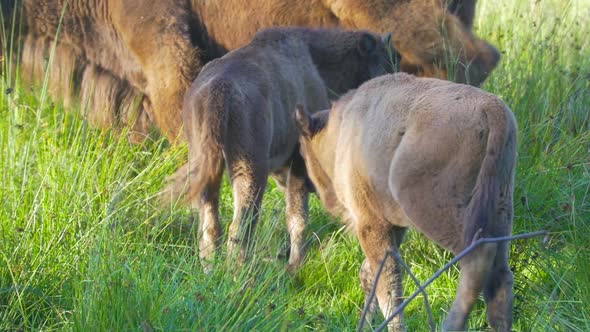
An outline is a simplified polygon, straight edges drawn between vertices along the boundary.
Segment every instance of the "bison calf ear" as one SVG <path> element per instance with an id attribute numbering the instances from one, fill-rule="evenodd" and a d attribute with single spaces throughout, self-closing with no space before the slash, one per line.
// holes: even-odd
<path id="1" fill-rule="evenodd" d="M 359 54 L 362 56 L 367 56 L 371 54 L 376 50 L 378 41 L 377 40 L 372 34 L 366 33 L 362 33 L 362 34 L 359 41 L 358 48 Z"/>
<path id="2" fill-rule="evenodd" d="M 306 111 L 303 105 L 299 104 L 297 104 L 295 108 L 295 118 L 297 125 L 301 131 L 302 135 L 308 137 L 312 135 L 310 124 L 311 123 L 309 114 Z"/>

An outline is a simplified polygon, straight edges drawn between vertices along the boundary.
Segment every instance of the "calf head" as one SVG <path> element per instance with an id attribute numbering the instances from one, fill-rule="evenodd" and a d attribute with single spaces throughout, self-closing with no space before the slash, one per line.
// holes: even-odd
<path id="1" fill-rule="evenodd" d="M 309 31 L 303 37 L 308 44 L 311 57 L 328 89 L 336 95 L 340 95 L 370 79 L 393 71 L 392 63 L 397 63 L 399 56 L 396 50 L 390 47 L 390 35 L 381 36 L 365 31 L 345 31 L 333 29 L 314 29 Z"/>
<path id="2" fill-rule="evenodd" d="M 327 137 L 327 123 L 329 119 L 330 110 L 324 110 L 310 115 L 301 104 L 297 104 L 295 112 L 295 117 L 297 125 L 301 133 L 300 144 L 300 149 L 302 156 L 306 159 L 310 175 L 313 181 L 319 178 L 322 178 L 321 174 L 325 172 L 322 166 L 322 159 L 329 158 L 329 150 L 334 146 L 327 146 L 324 142 Z M 323 165 L 329 165 L 325 163 Z"/>
<path id="3" fill-rule="evenodd" d="M 334 146 L 337 136 L 329 132 L 328 128 L 328 122 L 331 110 L 324 110 L 311 115 L 306 111 L 302 105 L 297 105 L 295 112 L 295 120 L 301 132 L 300 143 L 300 152 L 305 161 L 308 176 L 314 184 L 316 193 L 319 195 L 326 210 L 332 215 L 343 217 L 344 210 L 337 200 L 332 183 L 332 170 L 331 166 L 334 162 Z"/>

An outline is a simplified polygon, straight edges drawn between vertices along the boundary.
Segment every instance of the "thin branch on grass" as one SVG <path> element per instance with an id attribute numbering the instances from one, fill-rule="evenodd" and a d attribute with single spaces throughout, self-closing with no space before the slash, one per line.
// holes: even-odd
<path id="1" fill-rule="evenodd" d="M 524 239 L 539 236 L 546 235 L 548 231 L 540 231 L 522 234 L 511 236 L 491 238 L 481 238 L 476 240 L 480 231 L 475 235 L 473 243 L 465 249 L 440 269 L 430 278 L 423 284 L 423 288 L 425 288 L 429 285 L 453 265 L 482 244 L 491 243 L 495 243 L 520 239 Z M 417 290 L 407 299 L 399 305 L 396 309 L 375 331 L 382 331 L 387 327 L 387 323 L 393 319 L 397 315 L 421 292 Z"/>
<path id="2" fill-rule="evenodd" d="M 546 235 L 548 231 L 540 231 L 510 236 L 491 238 L 479 238 L 479 230 L 475 235 L 472 243 L 441 268 L 421 286 L 417 283 L 419 285 L 418 289 L 405 300 L 395 309 L 391 315 L 384 320 L 381 325 L 379 325 L 375 331 L 382 331 L 386 328 L 388 323 L 397 315 L 401 313 L 406 306 L 420 293 L 426 294 L 425 288 L 433 282 L 452 266 L 482 244 L 491 243 L 495 243 L 520 239 L 525 239 L 539 236 Z M 390 253 L 388 250 L 375 276 L 373 287 L 370 295 L 365 304 L 365 307 L 358 326 L 358 331 L 361 331 L 364 324 L 364 320 L 369 304 L 373 301 L 375 294 L 376 286 L 383 269 L 384 263 Z"/>
<path id="3" fill-rule="evenodd" d="M 385 255 L 381 262 L 376 275 L 376 279 L 373 283 L 370 295 L 369 296 L 370 301 L 368 301 L 365 303 L 357 329 L 358 332 L 361 332 L 365 322 L 366 316 L 370 307 L 370 302 L 372 302 L 375 296 L 377 282 L 376 282 L 381 274 L 388 256 L 391 255 L 401 264 L 411 277 L 423 294 L 424 298 L 425 305 L 429 321 L 430 331 L 436 331 L 436 327 L 433 316 L 431 308 L 429 302 L 427 293 L 415 275 L 411 271 L 409 267 L 402 258 L 397 250 L 388 250 Z"/>
<path id="4" fill-rule="evenodd" d="M 426 291 L 423 286 L 417 278 L 412 272 L 409 266 L 405 262 L 397 250 L 393 250 L 392 253 L 393 257 L 401 264 L 413 280 L 416 285 L 417 285 L 418 289 L 423 295 L 425 307 L 427 312 L 430 329 L 431 332 L 436 332 L 436 326 L 433 315 L 431 307 L 429 303 L 428 296 Z"/>

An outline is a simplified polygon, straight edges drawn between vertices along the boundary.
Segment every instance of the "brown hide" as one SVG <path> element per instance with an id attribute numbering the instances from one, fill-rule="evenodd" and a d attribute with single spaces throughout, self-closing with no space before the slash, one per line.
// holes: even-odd
<path id="1" fill-rule="evenodd" d="M 380 264 L 387 250 L 398 250 L 406 228 L 413 228 L 456 255 L 468 245 L 478 233 L 484 237 L 508 236 L 512 231 L 514 174 L 515 170 L 517 128 L 513 114 L 499 98 L 474 87 L 433 79 L 420 78 L 400 73 L 373 79 L 334 103 L 331 110 L 317 113 L 310 117 L 300 107 L 296 115 L 303 133 L 301 149 L 309 175 L 322 201 L 332 211 L 342 216 L 356 232 L 366 257 L 360 274 L 366 286 Z M 510 331 L 512 320 L 512 274 L 508 263 L 509 243 L 499 243 L 482 246 L 460 262 L 462 273 L 455 301 L 443 326 L 445 330 L 464 330 L 469 313 L 479 293 L 483 290 L 491 327 L 497 331 Z M 387 317 L 402 300 L 401 273 L 398 265 L 392 258 L 387 260 L 385 270 L 377 286 L 377 299 L 383 314 Z M 389 327 L 395 330 L 403 330 L 403 317 L 397 316 Z"/>
<path id="2" fill-rule="evenodd" d="M 210 37 L 228 50 L 245 44 L 254 32 L 261 28 L 276 25 L 289 25 L 339 27 L 350 29 L 365 29 L 380 33 L 392 32 L 394 45 L 402 57 L 402 70 L 419 75 L 443 78 L 451 78 L 457 81 L 480 85 L 496 65 L 500 56 L 496 49 L 470 32 L 474 14 L 475 0 L 461 0 L 449 1 L 449 8 L 443 6 L 441 0 L 330 0 L 284 1 L 270 0 L 258 2 L 253 7 L 250 3 L 237 0 L 213 1 L 192 0 L 194 12 L 199 13 Z M 449 73 L 440 67 L 449 64 L 453 65 L 455 72 Z"/>
<path id="3" fill-rule="evenodd" d="M 23 75 L 42 83 L 46 63 L 56 36 L 59 41 L 57 54 L 51 67 L 50 87 L 52 93 L 67 101 L 80 90 L 91 91 L 100 96 L 123 95 L 129 96 L 108 108 L 111 111 L 122 105 L 134 105 L 134 109 L 117 111 L 123 114 L 133 113 L 146 120 L 146 124 L 135 124 L 135 130 L 147 134 L 150 120 L 172 141 L 180 134 L 182 123 L 180 113 L 184 94 L 204 63 L 248 42 L 257 30 L 267 27 L 283 25 L 294 25 L 318 27 L 341 27 L 349 29 L 366 29 L 381 33 L 393 32 L 393 44 L 402 54 L 402 70 L 426 76 L 447 77 L 446 71 L 435 66 L 459 59 L 457 70 L 447 76 L 476 85 L 481 83 L 498 62 L 499 55 L 493 47 L 472 35 L 470 29 L 476 0 L 455 0 L 450 2 L 449 9 L 459 17 L 450 14 L 440 0 L 310 0 L 300 1 L 268 0 L 252 2 L 239 0 L 200 0 L 184 1 L 162 0 L 98 0 L 90 2 L 85 0 L 24 0 L 16 3 L 25 7 L 22 17 L 24 47 L 22 53 Z M 111 83 L 125 89 L 131 87 L 136 91 L 114 93 L 113 88 L 103 84 L 79 88 L 86 83 L 81 77 L 89 65 L 103 73 L 112 77 Z M 103 120 L 120 118 L 110 126 L 128 125 L 116 113 L 97 117 Z M 104 108 L 95 98 L 84 102 L 92 113 Z M 15 1 L 2 1 L 2 12 L 9 13 L 14 7 Z M 133 102 L 136 96 L 145 96 L 149 102 Z M 445 44 L 451 51 L 446 53 Z M 143 105 L 151 105 L 147 110 Z"/>

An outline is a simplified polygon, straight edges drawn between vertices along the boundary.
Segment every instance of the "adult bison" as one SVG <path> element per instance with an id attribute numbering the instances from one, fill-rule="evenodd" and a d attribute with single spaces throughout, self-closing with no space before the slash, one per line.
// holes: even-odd
<path id="1" fill-rule="evenodd" d="M 450 0 L 447 8 L 444 0 L 265 0 L 261 1 L 223 0 L 210 1 L 206 0 L 6 0 L 1 2 L 3 15 L 22 23 L 20 30 L 24 41 L 21 53 L 23 81 L 42 81 L 48 56 L 52 61 L 50 76 L 50 93 L 65 98 L 66 103 L 81 90 L 91 121 L 104 128 L 130 123 L 137 139 L 147 132 L 152 121 L 172 141 L 180 134 L 182 125 L 180 113 L 184 94 L 204 63 L 248 42 L 257 30 L 266 27 L 285 25 L 320 27 L 340 27 L 348 29 L 365 29 L 380 33 L 393 32 L 393 45 L 402 55 L 401 69 L 427 76 L 447 77 L 446 71 L 437 67 L 455 58 L 460 61 L 451 75 L 459 81 L 479 85 L 496 65 L 500 55 L 491 45 L 473 36 L 470 30 L 476 0 Z M 3 38 L 5 44 L 11 38 Z"/>
<path id="2" fill-rule="evenodd" d="M 301 106 L 295 113 L 302 131 L 301 149 L 309 175 L 322 201 L 328 210 L 345 218 L 357 234 L 366 259 L 361 269 L 361 279 L 366 296 L 370 293 L 374 277 L 387 251 L 399 249 L 407 227 L 417 229 L 434 242 L 455 254 L 461 252 L 477 237 L 499 237 L 509 235 L 512 230 L 514 175 L 515 171 L 517 128 L 514 116 L 508 107 L 497 97 L 473 87 L 429 78 L 418 78 L 401 73 L 374 78 L 335 102 L 331 108 L 309 116 Z M 511 331 L 512 320 L 513 278 L 509 263 L 509 242 L 485 244 L 460 261 L 461 277 L 455 301 L 444 323 L 444 331 L 465 331 L 468 316 L 479 294 L 483 290 L 489 321 L 494 331 Z M 386 261 L 376 289 L 378 304 L 386 318 L 402 301 L 402 280 L 400 265 L 390 256 Z M 403 331 L 403 318 L 398 315 L 389 326 L 395 331 Z"/>

